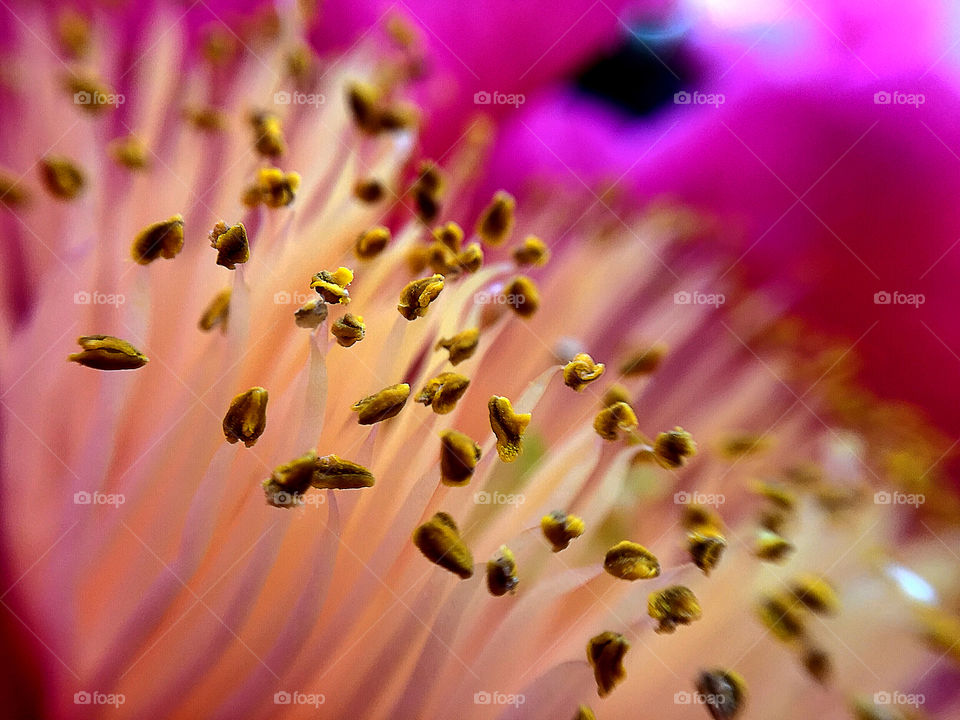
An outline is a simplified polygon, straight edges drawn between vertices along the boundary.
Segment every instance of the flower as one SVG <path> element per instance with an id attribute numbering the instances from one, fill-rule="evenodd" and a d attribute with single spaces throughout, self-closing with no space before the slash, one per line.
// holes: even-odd
<path id="1" fill-rule="evenodd" d="M 5 228 L 16 237 L 32 294 L 0 328 L 6 355 L 1 374 L 5 644 L 19 686 L 37 689 L 10 704 L 23 716 L 74 717 L 88 704 L 122 717 L 295 717 L 317 713 L 350 717 L 590 717 L 626 717 L 640 702 L 662 716 L 697 703 L 716 717 L 737 717 L 745 706 L 776 717 L 841 711 L 852 696 L 862 709 L 924 698 L 955 648 L 957 584 L 950 494 L 926 476 L 946 444 L 917 418 L 878 403 L 865 408 L 839 349 L 783 323 L 775 307 L 728 275 L 722 254 L 693 243 L 711 220 L 683 206 L 660 203 L 641 208 L 609 188 L 513 187 L 478 200 L 475 186 L 489 139 L 481 124 L 430 162 L 416 155 L 417 110 L 404 104 L 410 48 L 384 46 L 373 37 L 335 59 L 305 54 L 296 16 L 258 16 L 236 46 L 214 42 L 196 64 L 184 60 L 194 49 L 168 9 L 158 8 L 146 56 L 124 79 L 116 26 L 98 23 L 78 91 L 79 62 L 55 53 L 42 7 L 24 8 L 14 46 L 23 63 L 10 80 L 13 116 L 31 103 L 49 110 L 29 126 L 20 118 L 16 146 L 6 155 Z M 514 252 L 533 234 L 551 251 L 529 268 Z"/>

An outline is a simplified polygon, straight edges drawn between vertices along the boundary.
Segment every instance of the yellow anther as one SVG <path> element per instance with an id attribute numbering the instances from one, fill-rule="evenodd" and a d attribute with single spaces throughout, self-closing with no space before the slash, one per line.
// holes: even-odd
<path id="1" fill-rule="evenodd" d="M 648 579 L 657 577 L 660 573 L 660 565 L 658 559 L 646 548 L 630 541 L 622 541 L 607 551 L 604 561 L 604 569 L 610 574 L 618 578 L 632 581 L 640 579 Z"/>
<path id="2" fill-rule="evenodd" d="M 68 360 L 97 370 L 127 370 L 140 368 L 148 362 L 148 358 L 128 342 L 112 336 L 104 335 L 92 335 L 79 337 L 77 341 L 82 348 L 81 352 L 75 353 L 68 356 Z"/>
<path id="3" fill-rule="evenodd" d="M 504 462 L 514 462 L 519 456 L 522 450 L 522 438 L 531 419 L 531 414 L 527 413 L 518 414 L 514 412 L 511 402 L 506 397 L 492 396 L 488 403 L 489 416 L 491 427 L 496 437 L 496 444 L 499 457 Z"/>
<path id="4" fill-rule="evenodd" d="M 590 383 L 602 376 L 606 367 L 603 363 L 596 364 L 589 354 L 579 353 L 564 368 L 563 372 L 564 384 L 576 391 L 580 392 Z"/>
<path id="5" fill-rule="evenodd" d="M 434 412 L 438 414 L 447 414 L 455 408 L 457 402 L 467 390 L 470 382 L 465 376 L 452 372 L 444 372 L 429 381 L 421 390 L 416 399 L 418 403 L 431 406 Z"/>
<path id="6" fill-rule="evenodd" d="M 146 265 L 161 257 L 168 259 L 174 258 L 182 249 L 184 241 L 184 221 L 183 216 L 178 214 L 166 220 L 151 224 L 137 235 L 132 244 L 131 253 L 134 260 L 139 264 Z"/>
<path id="7" fill-rule="evenodd" d="M 247 262 L 250 256 L 249 243 L 245 227 L 241 222 L 229 227 L 224 221 L 219 221 L 209 235 L 211 247 L 218 251 L 217 264 L 232 270 L 236 265 Z"/>
<path id="8" fill-rule="evenodd" d="M 626 672 L 623 666 L 623 660 L 631 645 L 624 636 L 618 633 L 606 631 L 590 639 L 587 645 L 587 659 L 593 669 L 599 696 L 603 697 L 607 695 L 622 681 L 626 678 Z"/>
<path id="9" fill-rule="evenodd" d="M 335 321 L 331 327 L 331 333 L 336 338 L 339 345 L 343 347 L 350 347 L 364 338 L 365 334 L 365 325 L 361 316 L 347 313 Z"/>
<path id="10" fill-rule="evenodd" d="M 366 260 L 374 258 L 384 250 L 391 240 L 391 234 L 389 229 L 383 226 L 375 226 L 360 234 L 357 239 L 355 245 L 355 252 L 358 258 Z"/>
<path id="11" fill-rule="evenodd" d="M 362 425 L 374 424 L 393 417 L 401 411 L 409 397 L 410 389 L 409 385 L 405 383 L 390 386 L 372 395 L 366 397 L 357 402 L 352 406 L 352 410 L 358 413 L 358 423 Z"/>
<path id="12" fill-rule="evenodd" d="M 79 167 L 67 158 L 56 156 L 47 156 L 40 161 L 39 168 L 43 184 L 49 193 L 59 199 L 71 200 L 77 197 L 85 187 L 85 177 Z"/>
<path id="13" fill-rule="evenodd" d="M 528 235 L 524 240 L 522 244 L 513 250 L 513 256 L 514 260 L 518 265 L 525 266 L 529 265 L 536 266 L 542 266 L 550 259 L 550 252 L 545 243 L 539 237 L 532 235 Z"/>
<path id="14" fill-rule="evenodd" d="M 638 426 L 638 420 L 634 411 L 626 402 L 618 401 L 600 410 L 594 420 L 593 427 L 600 437 L 609 441 L 615 441 L 619 439 L 621 431 L 629 433 L 635 430 Z"/>
<path id="15" fill-rule="evenodd" d="M 562 511 L 555 511 L 541 518 L 541 529 L 545 537 L 551 544 L 553 552 L 559 552 L 567 548 L 570 542 L 583 534 L 585 527 L 582 519 L 576 516 L 567 514 Z"/>
<path id="16" fill-rule="evenodd" d="M 441 442 L 440 459 L 441 480 L 444 485 L 453 486 L 461 486 L 468 483 L 481 457 L 481 446 L 464 433 L 454 430 L 446 430 L 440 433 Z"/>
<path id="17" fill-rule="evenodd" d="M 695 455 L 697 451 L 697 446 L 690 434 L 678 426 L 671 431 L 659 433 L 654 442 L 654 452 L 657 460 L 663 467 L 674 469 L 684 466 L 689 458 Z"/>
<path id="18" fill-rule="evenodd" d="M 508 303 L 515 313 L 523 317 L 531 317 L 540 307 L 540 297 L 538 289 L 533 281 L 528 276 L 518 275 L 506 284 L 503 291 Z"/>
<path id="19" fill-rule="evenodd" d="M 455 522 L 451 516 L 439 511 L 430 520 L 416 528 L 412 537 L 414 543 L 427 559 L 465 579 L 470 578 L 473 573 L 473 561 L 471 553 L 461 538 Z"/>
<path id="20" fill-rule="evenodd" d="M 204 311 L 198 323 L 198 327 L 204 331 L 210 331 L 215 327 L 219 326 L 223 332 L 226 332 L 229 315 L 229 306 L 232 293 L 231 288 L 226 288 L 217 294 L 211 301 Z"/>
<path id="21" fill-rule="evenodd" d="M 310 285 L 327 304 L 346 304 L 350 302 L 348 287 L 354 278 L 351 269 L 341 267 L 332 272 L 324 270 L 314 275 Z"/>
<path id="22" fill-rule="evenodd" d="M 496 192 L 491 202 L 482 213 L 478 221 L 476 231 L 483 241 L 492 246 L 501 245 L 509 236 L 513 228 L 516 202 L 513 196 L 501 190 Z"/>
<path id="23" fill-rule="evenodd" d="M 442 275 L 434 274 L 433 276 L 416 280 L 406 285 L 401 292 L 400 301 L 398 305 L 398 310 L 405 319 L 412 321 L 425 315 L 430 305 L 440 294 L 444 287 L 444 279 Z"/>
<path id="24" fill-rule="evenodd" d="M 263 433 L 266 425 L 266 411 L 268 400 L 268 393 L 266 389 L 258 386 L 236 396 L 231 402 L 222 424 L 224 434 L 227 441 L 233 444 L 239 441 L 243 441 L 246 447 L 252 447 Z"/>
<path id="25" fill-rule="evenodd" d="M 658 342 L 648 347 L 637 350 L 624 361 L 620 369 L 621 374 L 628 377 L 648 374 L 654 372 L 660 365 L 668 350 L 667 344 Z"/>
<path id="26" fill-rule="evenodd" d="M 437 343 L 435 349 L 446 349 L 449 353 L 449 359 L 452 365 L 456 365 L 470 358 L 475 352 L 478 346 L 479 336 L 479 328 L 470 328 L 459 333 L 449 338 L 440 339 Z"/>
<path id="27" fill-rule="evenodd" d="M 648 613 L 651 618 L 658 622 L 658 626 L 655 630 L 659 633 L 673 633 L 677 626 L 689 624 L 703 616 L 698 600 L 692 591 L 685 586 L 675 585 L 651 593 L 648 598 Z"/>
<path id="28" fill-rule="evenodd" d="M 314 471 L 311 481 L 313 487 L 321 489 L 357 489 L 371 487 L 375 484 L 374 476 L 366 467 L 341 458 L 336 455 L 333 454 L 317 458 Z"/>
<path id="29" fill-rule="evenodd" d="M 502 545 L 494 556 L 487 563 L 487 585 L 491 594 L 498 597 L 508 593 L 514 594 L 519 581 L 517 567 L 514 554 L 507 546 Z"/>

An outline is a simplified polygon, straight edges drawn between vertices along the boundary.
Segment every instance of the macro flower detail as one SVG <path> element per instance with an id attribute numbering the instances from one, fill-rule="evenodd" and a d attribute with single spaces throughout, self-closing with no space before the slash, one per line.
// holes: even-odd
<path id="1" fill-rule="evenodd" d="M 751 230 L 654 181 L 634 193 L 620 173 L 577 177 L 581 164 L 523 166 L 531 148 L 581 153 L 614 169 L 625 158 L 640 172 L 730 183 L 745 173 L 738 94 L 706 109 L 667 98 L 636 124 L 583 115 L 555 84 L 590 80 L 586 67 L 618 37 L 646 58 L 617 84 L 649 102 L 664 68 L 642 48 L 653 47 L 686 85 L 715 71 L 697 44 L 672 55 L 676 37 L 710 38 L 700 17 L 730 10 L 684 6 L 680 24 L 659 34 L 660 8 L 643 2 L 637 17 L 620 2 L 484 5 L 480 23 L 455 4 L 281 3 L 83 3 L 75 9 L 11 0 L 0 48 L 6 139 L 0 160 L 0 274 L 0 490 L 0 648 L 7 659 L 0 700 L 9 717 L 244 718 L 357 717 L 371 720 L 670 717 L 954 718 L 960 620 L 951 442 L 920 415 L 863 391 L 859 347 L 786 317 L 796 270 L 812 288 L 819 265 L 783 262 L 782 282 L 758 289 L 737 258 L 750 242 L 765 253 L 782 228 Z M 663 160 L 715 125 L 732 140 L 670 167 Z M 609 123 L 631 134 L 629 156 L 596 153 L 591 136 Z M 823 200 L 799 185 L 784 226 Z M 549 129 L 568 109 L 582 121 L 559 146 Z M 922 108 L 879 107 L 878 112 L 915 113 L 939 133 L 932 97 Z M 779 124 L 801 132 L 807 116 L 791 102 Z M 854 185 L 837 203 L 863 222 Z M 756 191 L 736 201 L 743 211 L 771 200 Z M 859 144 L 831 172 L 863 162 Z M 762 41 L 733 74 L 763 61 Z M 819 0 L 810 6 L 829 24 L 839 17 Z M 489 50 L 489 27 L 502 34 L 502 53 Z M 882 315 L 863 343 L 893 327 Z M 814 217 L 807 234 L 835 239 Z M 887 139 L 904 124 L 870 130 Z M 828 165 L 803 167 L 813 181 Z"/>

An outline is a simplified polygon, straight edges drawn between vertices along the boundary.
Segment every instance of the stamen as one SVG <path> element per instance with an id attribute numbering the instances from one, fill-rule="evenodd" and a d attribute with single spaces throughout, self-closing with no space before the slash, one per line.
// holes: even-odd
<path id="1" fill-rule="evenodd" d="M 542 266 L 550 259 L 550 252 L 545 243 L 539 237 L 532 235 L 528 235 L 524 240 L 522 244 L 513 250 L 513 256 L 514 260 L 518 265 L 525 266 Z"/>
<path id="2" fill-rule="evenodd" d="M 746 699 L 746 686 L 742 677 L 736 672 L 720 669 L 714 669 L 701 672 L 696 681 L 696 689 L 700 696 L 705 699 L 705 705 L 713 720 L 732 720 L 741 714 L 744 708 Z"/>
<path id="3" fill-rule="evenodd" d="M 168 259 L 174 258 L 182 250 L 184 239 L 184 234 L 183 230 L 184 222 L 183 216 L 178 214 L 164 221 L 157 222 L 150 225 L 138 234 L 133 243 L 131 251 L 133 259 L 141 265 L 146 265 L 161 257 Z"/>
<path id="4" fill-rule="evenodd" d="M 453 372 L 444 372 L 429 381 L 422 389 L 416 399 L 418 403 L 431 406 L 434 412 L 438 414 L 447 414 L 455 408 L 457 402 L 467 390 L 470 382 L 467 377 Z"/>
<path id="5" fill-rule="evenodd" d="M 753 484 L 753 490 L 781 510 L 785 512 L 791 512 L 794 508 L 796 504 L 796 498 L 795 494 L 781 484 L 768 482 L 761 482 L 759 481 Z"/>
<path id="6" fill-rule="evenodd" d="M 444 485 L 453 486 L 462 486 L 468 483 L 481 457 L 481 446 L 464 433 L 450 429 L 440 433 L 441 442 L 440 459 L 441 480 Z"/>
<path id="7" fill-rule="evenodd" d="M 440 199 L 444 186 L 443 178 L 438 167 L 433 161 L 426 160 L 421 162 L 418 171 L 418 176 L 411 189 L 419 218 L 426 223 L 433 223 L 440 211 Z"/>
<path id="8" fill-rule="evenodd" d="M 409 385 L 405 383 L 390 386 L 372 395 L 366 397 L 357 402 L 352 406 L 352 410 L 358 413 L 358 423 L 362 425 L 368 425 L 377 423 L 395 416 L 402 410 L 408 398 L 410 391 Z"/>
<path id="9" fill-rule="evenodd" d="M 596 717 L 592 709 L 585 705 L 581 704 L 578 708 L 577 712 L 573 719 L 574 720 L 596 720 Z"/>
<path id="10" fill-rule="evenodd" d="M 601 403 L 603 407 L 609 407 L 619 402 L 621 402 L 629 405 L 632 401 L 630 393 L 623 385 L 616 384 L 609 387 L 602 396 Z"/>
<path id="11" fill-rule="evenodd" d="M 125 167 L 132 170 L 139 170 L 146 169 L 149 165 L 148 152 L 146 147 L 140 139 L 132 135 L 113 140 L 108 146 L 108 151 L 114 160 Z"/>
<path id="12" fill-rule="evenodd" d="M 436 350 L 445 349 L 449 352 L 449 361 L 455 366 L 473 356 L 478 346 L 479 336 L 479 328 L 470 328 L 459 333 L 449 338 L 440 339 L 435 347 Z"/>
<path id="13" fill-rule="evenodd" d="M 626 672 L 623 666 L 623 660 L 631 645 L 623 635 L 608 630 L 588 640 L 587 649 L 587 659 L 593 669 L 599 696 L 604 697 L 612 691 L 614 687 L 626 678 Z"/>
<path id="14" fill-rule="evenodd" d="M 461 248 L 464 237 L 464 233 L 461 227 L 456 223 L 451 221 L 434 229 L 432 235 L 435 241 L 441 243 L 453 253 L 459 253 Z"/>
<path id="15" fill-rule="evenodd" d="M 585 527 L 582 519 L 576 516 L 567 514 L 560 510 L 556 510 L 541 519 L 541 529 L 545 537 L 551 544 L 553 553 L 559 552 L 567 548 L 570 542 L 583 534 Z"/>
<path id="16" fill-rule="evenodd" d="M 484 256 L 481 246 L 477 242 L 472 242 L 467 245 L 457 257 L 456 262 L 459 268 L 468 273 L 475 273 L 483 266 Z"/>
<path id="17" fill-rule="evenodd" d="M 60 12 L 57 21 L 57 30 L 58 40 L 62 51 L 72 59 L 79 59 L 88 53 L 90 46 L 90 21 L 71 7 Z"/>
<path id="18" fill-rule="evenodd" d="M 622 541 L 607 551 L 604 561 L 604 569 L 610 574 L 618 578 L 632 581 L 640 579 L 647 579 L 654 578 L 660 575 L 660 565 L 658 559 L 646 548 L 630 541 Z"/>
<path id="19" fill-rule="evenodd" d="M 593 426 L 598 435 L 608 441 L 617 441 L 620 436 L 620 431 L 633 432 L 638 426 L 638 420 L 634 411 L 626 402 L 618 401 L 600 410 L 594 421 Z"/>
<path id="20" fill-rule="evenodd" d="M 438 273 L 432 276 L 413 281 L 405 286 L 401 292 L 398 310 L 403 317 L 409 321 L 425 316 L 431 303 L 437 298 L 444 288 L 444 277 Z"/>
<path id="21" fill-rule="evenodd" d="M 718 528 L 704 524 L 688 530 L 687 534 L 688 550 L 694 563 L 707 577 L 719 562 L 726 547 L 727 543 L 724 536 Z"/>
<path id="22" fill-rule="evenodd" d="M 433 272 L 442 275 L 452 275 L 458 272 L 457 256 L 451 249 L 441 242 L 435 241 L 429 246 L 428 263 Z"/>
<path id="23" fill-rule="evenodd" d="M 226 288 L 216 295 L 204 311 L 198 323 L 198 327 L 204 331 L 209 331 L 218 326 L 221 327 L 222 332 L 226 332 L 229 315 L 229 305 L 232 293 L 231 288 Z"/>
<path id="24" fill-rule="evenodd" d="M 838 613 L 840 608 L 840 601 L 833 587 L 824 578 L 810 574 L 804 574 L 798 576 L 791 581 L 790 588 L 795 598 L 813 612 L 825 615 L 834 615 Z"/>
<path id="25" fill-rule="evenodd" d="M 491 202 L 483 212 L 478 221 L 476 231 L 483 241 L 492 246 L 497 246 L 503 244 L 509 236 L 513 228 L 516 203 L 515 198 L 507 192 L 501 190 L 496 192 Z"/>
<path id="26" fill-rule="evenodd" d="M 278 208 L 290 205 L 294 200 L 301 181 L 299 174 L 295 172 L 285 173 L 277 168 L 270 167 L 258 169 L 255 183 L 246 190 L 242 199 L 245 205 L 252 208 L 261 202 L 271 208 Z"/>
<path id="27" fill-rule="evenodd" d="M 66 79 L 66 89 L 73 97 L 76 104 L 84 111 L 93 114 L 99 114 L 116 108 L 116 103 L 107 101 L 115 95 L 112 88 L 95 78 L 77 74 L 73 74 Z"/>
<path id="28" fill-rule="evenodd" d="M 675 469 L 684 466 L 689 458 L 695 455 L 697 451 L 697 446 L 690 434 L 677 425 L 672 431 L 660 433 L 656 438 L 654 444 L 654 452 L 657 460 L 664 468 Z"/>
<path id="29" fill-rule="evenodd" d="M 685 586 L 675 585 L 651 593 L 648 598 L 648 613 L 652 619 L 658 621 L 657 633 L 673 633 L 677 626 L 689 624 L 703 616 L 698 600 L 692 591 Z"/>
<path id="30" fill-rule="evenodd" d="M 620 371 L 623 376 L 630 377 L 649 374 L 655 371 L 660 365 L 668 350 L 668 346 L 664 343 L 656 343 L 653 345 L 636 351 L 622 364 Z"/>
<path id="31" fill-rule="evenodd" d="M 247 262 L 250 256 L 248 237 L 244 226 L 241 222 L 229 227 L 225 222 L 219 221 L 209 235 L 211 246 L 218 251 L 217 264 L 232 270 L 235 269 L 236 264 L 241 264 Z"/>
<path id="32" fill-rule="evenodd" d="M 346 304 L 350 302 L 348 287 L 353 280 L 353 272 L 345 267 L 341 267 L 332 272 L 324 270 L 314 275 L 310 285 L 327 304 Z"/>
<path id="33" fill-rule="evenodd" d="M 204 132 L 219 132 L 224 130 L 228 124 L 226 115 L 219 109 L 211 107 L 188 107 L 183 110 L 183 117 L 192 125 L 197 129 Z"/>
<path id="34" fill-rule="evenodd" d="M 780 563 L 786 560 L 788 555 L 795 550 L 794 546 L 785 539 L 776 533 L 766 528 L 758 528 L 755 543 L 755 555 L 762 560 Z"/>
<path id="35" fill-rule="evenodd" d="M 246 447 L 252 447 L 263 433 L 266 425 L 266 411 L 268 400 L 268 393 L 266 389 L 258 386 L 236 396 L 231 402 L 223 421 L 223 432 L 228 442 L 232 444 L 242 440 Z"/>
<path id="36" fill-rule="evenodd" d="M 496 437 L 496 446 L 500 460 L 506 463 L 514 462 L 519 456 L 522 450 L 522 437 L 531 419 L 531 413 L 516 414 L 509 399 L 499 396 L 492 396 L 488 403 L 489 416 L 491 427 Z"/>
<path id="37" fill-rule="evenodd" d="M 15 207 L 26 204 L 29 199 L 29 195 L 27 191 L 19 185 L 18 179 L 13 176 L 6 173 L 0 172 L 0 203 L 10 207 Z"/>
<path id="38" fill-rule="evenodd" d="M 427 559 L 465 579 L 472 577 L 473 571 L 473 561 L 471 553 L 461 538 L 455 522 L 451 516 L 443 512 L 438 512 L 428 521 L 415 529 L 412 538 L 415 545 Z"/>
<path id="39" fill-rule="evenodd" d="M 580 392 L 589 384 L 603 375 L 605 368 L 604 363 L 596 364 L 589 354 L 579 353 L 564 368 L 563 372 L 564 384 L 576 391 Z"/>
<path id="40" fill-rule="evenodd" d="M 804 626 L 803 619 L 799 611 L 799 606 L 789 594 L 776 594 L 762 598 L 757 608 L 758 615 L 762 623 L 781 641 L 788 642 L 801 637 L 804 632 Z"/>
<path id="41" fill-rule="evenodd" d="M 267 503 L 276 507 L 291 508 L 303 503 L 302 496 L 311 486 L 317 462 L 317 456 L 315 451 L 311 450 L 303 455 L 287 463 L 278 466 L 267 480 L 262 483 Z"/>
<path id="42" fill-rule="evenodd" d="M 112 336 L 104 335 L 93 335 L 79 337 L 77 341 L 83 351 L 68 355 L 68 360 L 97 370 L 127 370 L 140 368 L 150 360 L 128 342 Z"/>
<path id="43" fill-rule="evenodd" d="M 818 682 L 822 684 L 826 683 L 829 679 L 832 673 L 832 665 L 829 654 L 820 648 L 810 647 L 804 650 L 802 657 L 802 664 L 809 674 Z"/>
<path id="44" fill-rule="evenodd" d="M 727 457 L 731 459 L 735 459 L 761 453 L 769 448 L 770 444 L 764 436 L 753 433 L 735 433 L 723 439 L 720 446 L 721 452 Z"/>
<path id="45" fill-rule="evenodd" d="M 383 251 L 391 240 L 391 233 L 389 229 L 383 226 L 374 226 L 360 234 L 357 239 L 355 245 L 355 253 L 358 258 L 366 260 L 374 258 Z"/>
<path id="46" fill-rule="evenodd" d="M 501 545 L 497 553 L 487 562 L 487 585 L 491 594 L 498 597 L 508 593 L 515 594 L 519 580 L 515 558 L 511 550 L 505 545 Z"/>
<path id="47" fill-rule="evenodd" d="M 271 158 L 277 158 L 285 152 L 286 147 L 282 132 L 279 117 L 269 112 L 259 111 L 251 114 L 250 121 L 253 129 L 256 149 L 261 155 Z"/>
<path id="48" fill-rule="evenodd" d="M 315 330 L 327 318 L 328 310 L 326 303 L 320 298 L 316 298 L 308 301 L 294 312 L 295 324 L 300 328 Z"/>
<path id="49" fill-rule="evenodd" d="M 380 181 L 374 178 L 359 179 L 354 186 L 353 191 L 354 197 L 367 204 L 375 204 L 381 201 L 386 194 L 386 189 Z"/>
<path id="50" fill-rule="evenodd" d="M 365 467 L 332 454 L 318 458 L 311 482 L 313 487 L 321 489 L 357 489 L 371 487 L 375 484 L 375 479 L 372 473 Z"/>
<path id="51" fill-rule="evenodd" d="M 503 292 L 506 296 L 509 304 L 513 311 L 522 317 L 529 317 L 536 313 L 540 304 L 539 292 L 533 281 L 527 276 L 521 275 L 515 277 L 504 287 Z"/>
<path id="52" fill-rule="evenodd" d="M 365 325 L 361 316 L 347 313 L 334 322 L 331 328 L 332 335 L 336 338 L 339 345 L 347 349 L 363 339 L 365 335 Z"/>
<path id="53" fill-rule="evenodd" d="M 67 158 L 56 156 L 49 156 L 42 159 L 39 164 L 41 178 L 47 191 L 58 199 L 71 200 L 77 197 L 83 190 L 85 186 L 85 176 L 78 166 Z"/>

